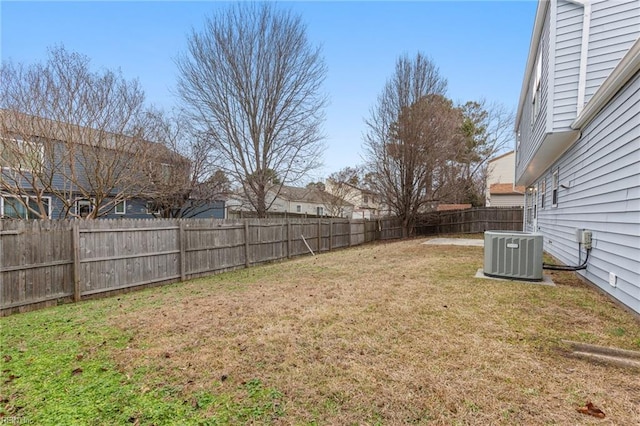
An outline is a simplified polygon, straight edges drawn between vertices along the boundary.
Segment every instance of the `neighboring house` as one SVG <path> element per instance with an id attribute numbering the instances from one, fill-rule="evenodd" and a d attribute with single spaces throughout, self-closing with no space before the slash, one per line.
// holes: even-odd
<path id="1" fill-rule="evenodd" d="M 143 195 L 145 191 L 152 192 L 165 182 L 176 180 L 170 173 L 176 164 L 189 167 L 188 161 L 162 145 L 126 136 L 31 116 L 8 110 L 0 110 L 0 219 L 35 219 L 40 217 L 35 211 L 41 212 L 45 209 L 47 218 L 87 217 L 95 208 L 104 209 L 99 218 L 153 218 L 155 212 L 153 207 Z M 171 164 L 177 157 L 181 160 Z"/>
<path id="2" fill-rule="evenodd" d="M 313 187 L 301 188 L 289 186 L 282 186 L 278 196 L 269 210 L 275 212 L 283 212 L 321 216 L 347 217 L 354 207 L 349 203 L 332 195 L 326 191 Z"/>
<path id="3" fill-rule="evenodd" d="M 578 272 L 585 278 L 634 311 L 640 314 L 640 0 L 597 1 L 558 0 L 539 2 L 517 114 L 516 184 L 527 186 L 524 230 L 544 234 L 544 250 L 567 265 L 577 265 L 585 259 L 586 250 L 578 244 L 581 229 L 592 231 L 592 247 L 585 270 Z"/>
<path id="4" fill-rule="evenodd" d="M 339 198 L 344 200 L 353 206 L 350 219 L 371 219 L 386 215 L 386 210 L 381 203 L 381 197 L 377 194 L 373 192 L 345 182 L 335 182 L 331 179 L 326 179 L 325 186 L 327 192 Z"/>
<path id="5" fill-rule="evenodd" d="M 486 196 L 485 206 L 490 207 L 524 207 L 524 186 L 517 186 L 514 184 L 515 180 L 515 151 L 511 151 L 488 161 Z"/>
<path id="6" fill-rule="evenodd" d="M 270 206 L 267 213 L 287 215 L 294 215 L 337 217 L 350 217 L 354 206 L 343 200 L 338 198 L 327 192 L 314 187 L 307 187 L 303 188 L 290 186 L 282 186 L 277 196 L 274 192 L 269 191 L 267 201 Z M 231 216 L 239 216 L 241 212 L 250 212 L 254 211 L 252 206 L 240 196 L 236 196 L 230 198 L 227 202 L 227 207 Z"/>

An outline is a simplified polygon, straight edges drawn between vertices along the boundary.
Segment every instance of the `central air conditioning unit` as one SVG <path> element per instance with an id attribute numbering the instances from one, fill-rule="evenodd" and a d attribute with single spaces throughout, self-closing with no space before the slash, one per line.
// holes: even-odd
<path id="1" fill-rule="evenodd" d="M 485 231 L 484 236 L 484 274 L 493 277 L 532 281 L 541 281 L 543 277 L 543 238 L 542 234 L 520 232 L 514 231 Z"/>

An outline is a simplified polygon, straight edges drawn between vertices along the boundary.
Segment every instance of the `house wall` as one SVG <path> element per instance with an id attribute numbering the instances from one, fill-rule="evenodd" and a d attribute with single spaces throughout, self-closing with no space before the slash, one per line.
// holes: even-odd
<path id="1" fill-rule="evenodd" d="M 322 203 L 312 203 L 304 201 L 291 201 L 279 198 L 276 198 L 269 210 L 271 212 L 284 212 L 296 214 L 305 214 L 316 215 L 318 206 L 323 208 L 323 214 L 328 214 L 327 207 Z M 298 204 L 301 208 L 301 212 L 298 212 L 297 209 Z"/>
<path id="2" fill-rule="evenodd" d="M 593 2 L 591 18 L 585 101 L 589 100 L 597 90 L 640 35 L 640 6 L 638 0 L 602 0 Z"/>
<path id="3" fill-rule="evenodd" d="M 487 189 L 489 189 L 491 184 L 500 183 L 514 183 L 515 159 L 515 153 L 512 152 L 489 162 L 489 168 L 487 178 Z"/>
<path id="4" fill-rule="evenodd" d="M 351 185 L 343 185 L 340 187 L 332 182 L 331 179 L 327 179 L 325 183 L 326 191 L 344 200 L 348 203 L 353 205 L 352 209 L 346 209 L 347 216 L 353 219 L 370 219 L 380 215 L 382 206 L 380 202 L 380 197 L 368 191 L 364 191 L 361 189 Z"/>
<path id="5" fill-rule="evenodd" d="M 640 71 L 634 76 L 582 131 L 582 137 L 536 181 L 536 188 L 541 179 L 546 179 L 547 185 L 545 207 L 541 208 L 541 194 L 535 194 L 538 207 L 537 228 L 532 223 L 524 230 L 543 233 L 545 250 L 565 264 L 576 265 L 585 255 L 584 251 L 579 255 L 575 234 L 576 229 L 587 229 L 593 231 L 593 247 L 586 270 L 579 273 L 618 300 L 640 313 L 640 128 L 638 121 L 640 106 Z M 552 172 L 558 170 L 560 184 L 567 188 L 559 188 L 557 208 L 552 206 Z M 617 286 L 613 287 L 608 283 L 610 272 L 617 274 Z"/>
<path id="6" fill-rule="evenodd" d="M 549 54 L 550 32 L 550 17 L 549 8 L 547 8 L 542 29 L 541 37 L 532 60 L 535 61 L 540 52 L 542 74 L 541 77 L 540 110 L 532 125 L 533 107 L 533 93 L 532 89 L 535 77 L 535 64 L 532 64 L 533 70 L 528 80 L 525 82 L 527 89 L 522 110 L 520 116 L 520 120 L 517 124 L 516 174 L 516 178 L 523 173 L 526 166 L 531 160 L 542 142 L 547 128 L 547 108 L 549 89 Z M 542 2 L 538 7 L 544 7 Z"/>
<path id="7" fill-rule="evenodd" d="M 490 197 L 489 204 L 488 202 L 487 206 L 496 207 L 503 207 L 524 206 L 524 195 L 520 194 L 511 194 L 505 195 L 495 194 Z"/>
<path id="8" fill-rule="evenodd" d="M 553 80 L 553 101 L 552 128 L 557 129 L 568 129 L 576 117 L 577 111 L 578 90 L 583 22 L 583 6 L 562 0 L 557 2 L 557 9 L 555 29 L 555 40 L 552 45 L 555 76 Z"/>
<path id="9" fill-rule="evenodd" d="M 568 129 L 577 115 L 579 76 L 583 30 L 589 31 L 584 103 L 587 103 L 638 37 L 640 33 L 640 10 L 637 0 L 591 0 L 591 14 L 584 23 L 584 6 L 565 0 L 558 0 L 556 4 L 557 12 L 553 14 L 553 5 L 551 10 L 552 18 L 555 17 L 555 39 L 552 43 L 551 67 L 553 83 L 552 130 Z"/>
<path id="10" fill-rule="evenodd" d="M 489 162 L 487 174 L 485 194 L 485 206 L 497 206 L 496 202 L 502 203 L 503 198 L 505 202 L 509 202 L 512 200 L 512 196 L 499 195 L 500 201 L 494 201 L 498 197 L 495 195 L 491 196 L 490 191 L 491 184 L 502 183 L 513 183 L 515 179 L 515 152 L 511 152 Z M 508 205 L 523 205 L 522 199 L 519 203 Z M 505 200 L 503 197 L 511 197 Z M 506 204 L 499 204 L 500 206 L 504 206 Z"/>
<path id="11" fill-rule="evenodd" d="M 590 0 L 590 13 L 585 22 L 584 6 L 568 0 L 553 0 L 539 3 L 539 11 L 545 11 L 541 33 L 535 34 L 531 44 L 537 48 L 532 50 L 527 67 L 530 72 L 523 83 L 524 93 L 517 123 L 518 141 L 516 160 L 516 181 L 529 185 L 531 179 L 536 179 L 541 171 L 540 163 L 555 161 L 575 138 L 571 135 L 571 126 L 578 113 L 579 92 L 580 84 L 584 85 L 584 99 L 581 106 L 585 106 L 640 35 L 640 9 L 638 0 Z M 542 77 L 541 110 L 533 125 L 531 123 L 535 62 L 538 52 L 542 52 Z M 586 56 L 582 54 L 582 39 L 584 31 L 588 32 Z M 581 61 L 586 57 L 586 75 L 581 83 L 580 71 Z"/>

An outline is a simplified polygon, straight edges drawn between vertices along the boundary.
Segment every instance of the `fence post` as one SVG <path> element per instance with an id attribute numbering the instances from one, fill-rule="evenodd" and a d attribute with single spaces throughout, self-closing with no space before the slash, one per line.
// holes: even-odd
<path id="1" fill-rule="evenodd" d="M 349 231 L 348 246 L 351 247 L 352 245 L 352 224 L 351 219 L 348 219 Z"/>
<path id="2" fill-rule="evenodd" d="M 72 235 L 73 257 L 73 267 L 74 289 L 74 302 L 78 302 L 81 300 L 80 277 L 80 235 L 78 222 L 79 221 L 75 220 L 72 227 Z"/>
<path id="3" fill-rule="evenodd" d="M 181 220 L 179 221 L 178 240 L 180 252 L 179 254 L 180 258 L 180 280 L 185 282 L 186 278 L 186 235 L 184 222 Z"/>
<path id="4" fill-rule="evenodd" d="M 291 224 L 289 219 L 287 217 L 287 258 L 291 258 Z"/>
<path id="5" fill-rule="evenodd" d="M 333 247 L 333 221 L 330 217 L 329 222 L 329 251 L 331 251 Z"/>
<path id="6" fill-rule="evenodd" d="M 245 247 L 245 266 L 248 268 L 250 265 L 250 248 L 249 239 L 250 235 L 249 228 L 249 224 L 248 219 L 244 219 L 244 225 Z"/>

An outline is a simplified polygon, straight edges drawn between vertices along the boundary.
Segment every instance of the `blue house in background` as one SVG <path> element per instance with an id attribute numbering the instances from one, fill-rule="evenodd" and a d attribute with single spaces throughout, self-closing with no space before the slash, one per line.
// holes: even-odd
<path id="1" fill-rule="evenodd" d="M 555 0 L 539 1 L 516 120 L 516 184 L 526 186 L 524 230 L 544 234 L 544 250 L 568 265 L 577 265 L 589 255 L 586 269 L 578 273 L 613 298 L 640 314 L 640 0 Z M 592 249 L 586 253 L 583 229 L 591 232 Z"/>
<path id="2" fill-rule="evenodd" d="M 142 138 L 113 133 L 27 115 L 8 110 L 0 110 L 0 218 L 19 219 L 31 219 L 48 218 L 52 219 L 96 217 L 101 218 L 149 218 L 160 217 L 164 211 L 158 211 L 156 200 L 160 198 L 175 200 L 179 205 L 168 206 L 174 211 L 189 210 L 189 217 L 224 217 L 224 201 L 214 200 L 192 200 L 189 190 L 190 161 L 161 144 L 150 142 Z"/>

